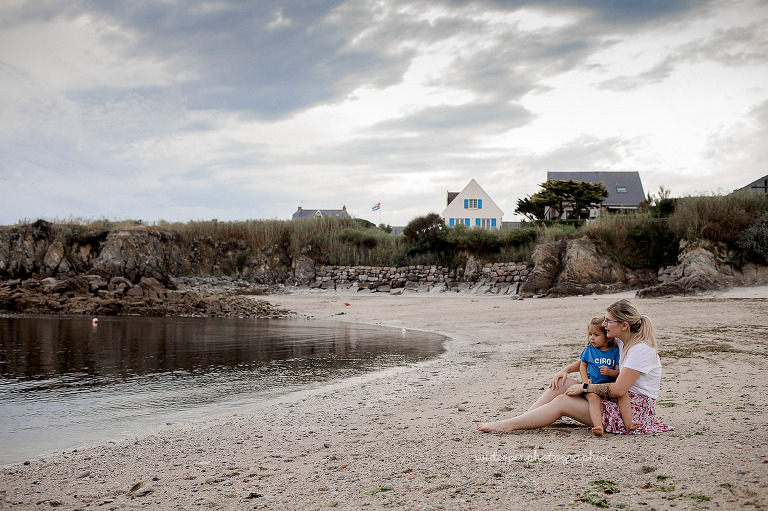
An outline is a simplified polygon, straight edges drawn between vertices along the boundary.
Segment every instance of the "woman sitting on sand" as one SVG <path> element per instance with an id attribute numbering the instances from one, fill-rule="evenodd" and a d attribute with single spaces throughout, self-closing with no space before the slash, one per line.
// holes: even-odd
<path id="1" fill-rule="evenodd" d="M 589 426 L 600 426 L 593 423 L 590 417 L 588 402 L 579 395 L 583 392 L 594 393 L 601 397 L 602 425 L 607 432 L 623 434 L 644 434 L 668 431 L 674 428 L 661 422 L 655 415 L 662 371 L 661 364 L 657 352 L 653 326 L 649 318 L 640 314 L 635 306 L 627 300 L 618 300 L 606 309 L 603 323 L 608 337 L 614 338 L 621 352 L 619 365 L 620 373 L 614 383 L 580 385 L 568 377 L 568 373 L 579 371 L 579 360 L 560 370 L 553 379 L 549 389 L 522 415 L 498 421 L 478 424 L 478 430 L 485 432 L 501 432 L 537 428 L 549 425 L 565 415 Z M 627 433 L 618 408 L 617 398 L 629 394 L 632 411 L 632 421 L 640 425 L 633 431 Z"/>

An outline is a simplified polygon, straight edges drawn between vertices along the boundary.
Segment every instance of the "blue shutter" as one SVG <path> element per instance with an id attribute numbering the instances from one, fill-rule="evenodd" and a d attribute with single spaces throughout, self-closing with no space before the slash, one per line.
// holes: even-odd
<path id="1" fill-rule="evenodd" d="M 469 227 L 470 225 L 470 220 L 469 218 L 465 218 L 465 226 Z"/>
<path id="2" fill-rule="evenodd" d="M 469 207 L 468 199 L 464 199 L 464 209 L 468 209 Z"/>
<path id="3" fill-rule="evenodd" d="M 496 222 L 496 218 L 492 218 L 491 221 L 491 225 L 492 227 L 496 227 L 497 223 Z"/>
<path id="4" fill-rule="evenodd" d="M 481 220 L 482 219 L 478 218 L 476 220 L 476 226 L 481 226 Z"/>
<path id="5" fill-rule="evenodd" d="M 455 221 L 455 219 L 450 217 L 449 222 L 450 227 L 454 227 Z"/>
<path id="6" fill-rule="evenodd" d="M 478 209 L 482 209 L 482 199 L 478 199 Z"/>

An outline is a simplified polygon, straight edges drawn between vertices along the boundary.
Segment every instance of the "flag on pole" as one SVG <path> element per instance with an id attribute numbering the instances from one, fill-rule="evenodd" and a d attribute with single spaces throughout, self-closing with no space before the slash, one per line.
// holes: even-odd
<path id="1" fill-rule="evenodd" d="M 381 204 L 380 206 L 380 202 L 379 202 L 372 207 L 372 211 L 375 211 L 380 210 Z"/>

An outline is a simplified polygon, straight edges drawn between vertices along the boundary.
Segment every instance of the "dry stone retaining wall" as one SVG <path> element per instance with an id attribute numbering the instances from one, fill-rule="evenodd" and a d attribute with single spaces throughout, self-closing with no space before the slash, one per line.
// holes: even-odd
<path id="1" fill-rule="evenodd" d="M 518 295 L 521 284 L 526 280 L 530 268 L 524 263 L 493 263 L 479 264 L 471 259 L 466 268 L 458 270 L 443 266 L 430 265 L 420 265 L 400 267 L 360 266 L 317 266 L 313 275 L 305 275 L 295 283 L 300 287 L 322 289 L 398 293 L 407 292 L 467 292 Z"/>

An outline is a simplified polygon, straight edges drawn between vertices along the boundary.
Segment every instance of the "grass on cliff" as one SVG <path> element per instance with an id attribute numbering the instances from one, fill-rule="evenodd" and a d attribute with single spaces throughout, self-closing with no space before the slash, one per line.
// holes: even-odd
<path id="1" fill-rule="evenodd" d="M 385 229 L 365 220 L 352 218 L 314 218 L 298 220 L 192 221 L 184 223 L 159 221 L 155 226 L 134 220 L 119 221 L 71 219 L 54 223 L 55 228 L 76 238 L 119 229 L 138 230 L 154 229 L 172 233 L 184 246 L 205 243 L 222 256 L 218 266 L 224 274 L 236 274 L 257 256 L 279 254 L 294 260 L 305 255 L 318 264 L 387 266 L 430 265 L 462 266 L 471 254 L 486 262 L 528 262 L 536 245 L 564 239 L 572 239 L 587 235 L 605 253 L 629 268 L 656 268 L 676 263 L 681 239 L 710 242 L 731 251 L 736 262 L 761 262 L 768 257 L 763 246 L 768 236 L 768 218 L 761 220 L 768 212 L 768 195 L 753 193 L 735 193 L 698 197 L 666 198 L 633 214 L 604 215 L 585 225 L 580 221 L 527 223 L 518 229 L 491 231 L 461 226 L 448 229 L 436 213 L 414 218 L 404 236 L 393 236 Z M 27 228 L 34 229 L 45 221 L 26 222 Z"/>

